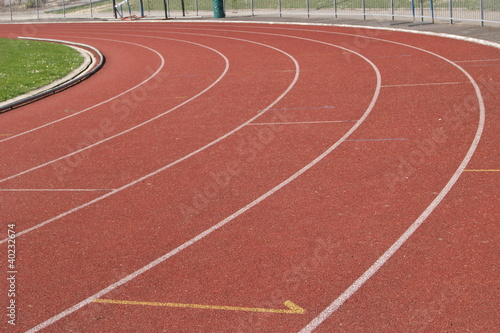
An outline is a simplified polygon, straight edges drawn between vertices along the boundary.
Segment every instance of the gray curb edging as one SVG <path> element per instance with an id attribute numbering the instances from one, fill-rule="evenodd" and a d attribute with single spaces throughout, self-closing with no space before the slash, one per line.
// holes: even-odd
<path id="1" fill-rule="evenodd" d="M 84 62 L 79 67 L 68 74 L 64 77 L 53 82 L 47 85 L 27 93 L 6 101 L 0 103 L 0 114 L 11 110 L 21 106 L 35 101 L 63 90 L 89 77 L 99 70 L 103 66 L 105 59 L 101 52 L 95 48 L 91 46 L 83 44 L 75 43 L 59 40 L 32 38 L 18 37 L 21 39 L 43 41 L 59 43 L 76 49 L 84 58 Z M 100 58 L 98 60 L 90 50 L 91 50 Z"/>

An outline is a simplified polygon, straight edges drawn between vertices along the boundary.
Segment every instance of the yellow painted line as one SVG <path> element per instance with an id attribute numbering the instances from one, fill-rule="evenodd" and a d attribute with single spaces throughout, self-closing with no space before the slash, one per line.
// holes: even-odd
<path id="1" fill-rule="evenodd" d="M 278 309 L 258 308 L 244 307 L 226 306 L 208 305 L 194 304 L 172 303 L 149 302 L 135 301 L 116 300 L 104 299 L 97 299 L 92 302 L 101 303 L 117 304 L 126 305 L 134 305 L 157 306 L 169 307 L 202 309 L 221 310 L 239 311 L 256 312 L 274 313 L 293 314 L 304 314 L 306 310 L 292 302 L 288 300 L 282 304 L 289 309 Z"/>
<path id="2" fill-rule="evenodd" d="M 499 172 L 500 170 L 500 169 L 467 169 L 463 171 L 472 172 Z"/>
<path id="3" fill-rule="evenodd" d="M 11 133 L 0 133 L 0 136 L 10 136 L 14 134 Z"/>

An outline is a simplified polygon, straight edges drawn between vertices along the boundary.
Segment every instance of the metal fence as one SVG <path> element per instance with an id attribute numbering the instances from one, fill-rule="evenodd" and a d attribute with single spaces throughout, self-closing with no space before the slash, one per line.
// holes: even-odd
<path id="1" fill-rule="evenodd" d="M 335 18 L 346 17 L 370 19 L 408 20 L 418 22 L 446 21 L 452 23 L 460 22 L 478 24 L 500 25 L 500 0 L 225 0 L 226 17 L 249 16 L 308 17 L 319 16 Z M 119 5 L 121 0 L 115 0 L 117 5 L 114 11 L 113 0 L 0 0 L 0 21 L 31 19 L 64 18 L 109 18 L 134 15 L 139 18 L 142 14 L 148 18 L 163 18 L 212 16 L 212 0 L 142 0 L 142 6 L 140 0 L 129 0 Z"/>

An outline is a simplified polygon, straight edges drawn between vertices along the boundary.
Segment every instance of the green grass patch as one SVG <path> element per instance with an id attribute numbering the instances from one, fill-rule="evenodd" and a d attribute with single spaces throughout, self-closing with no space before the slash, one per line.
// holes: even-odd
<path id="1" fill-rule="evenodd" d="M 0 38 L 0 102 L 7 100 L 41 87 L 63 77 L 81 65 L 84 59 L 79 52 L 72 48 L 59 44 L 43 42 Z"/>

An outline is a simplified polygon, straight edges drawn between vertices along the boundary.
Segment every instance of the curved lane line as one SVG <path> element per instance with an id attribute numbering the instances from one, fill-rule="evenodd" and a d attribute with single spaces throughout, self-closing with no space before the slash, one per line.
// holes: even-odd
<path id="1" fill-rule="evenodd" d="M 186 155 L 181 158 L 170 163 L 161 168 L 154 171 L 131 182 L 124 185 L 90 201 L 42 222 L 30 228 L 24 230 L 17 233 L 16 237 L 23 235 L 75 212 L 81 209 L 89 206 L 121 191 L 155 175 L 171 167 L 180 163 L 223 140 L 243 128 L 251 122 L 264 114 L 268 110 L 281 100 L 293 87 L 298 80 L 300 70 L 298 62 L 289 54 L 281 50 L 268 45 L 242 39 L 226 37 L 214 36 L 220 38 L 228 38 L 256 44 L 273 49 L 289 57 L 294 63 L 296 71 L 294 79 L 287 89 L 274 101 L 261 112 L 229 132 L 209 143 Z M 229 61 L 223 54 L 216 50 L 213 50 L 220 54 L 226 61 L 226 68 L 219 78 L 203 91 L 174 108 L 177 108 L 185 104 L 201 95 L 210 89 L 220 81 L 226 74 L 229 68 Z M 0 241 L 0 244 L 7 242 L 9 238 L 6 238 Z M 148 120 L 148 122 L 160 117 L 160 115 Z M 174 110 L 172 109 L 164 113 L 165 114 Z M 168 38 L 159 38 L 162 39 L 171 40 Z M 207 37 L 212 35 L 203 35 Z M 111 137 L 106 139 L 107 140 L 113 137 Z M 149 36 L 141 36 L 145 37 Z"/>
<path id="2" fill-rule="evenodd" d="M 165 61 L 163 57 L 160 53 L 149 47 L 134 43 L 130 42 L 113 40 L 109 39 L 100 39 L 100 40 L 116 42 L 128 44 L 138 46 L 149 50 L 157 54 L 161 60 L 161 64 L 159 68 L 149 77 L 143 81 L 133 87 L 126 90 L 121 93 L 110 98 L 85 109 L 59 119 L 50 122 L 20 133 L 16 134 L 4 139 L 0 140 L 0 143 L 11 140 L 18 137 L 25 135 L 54 124 L 75 116 L 114 100 L 135 89 L 146 83 L 155 77 L 161 70 L 164 67 Z"/>
<path id="3" fill-rule="evenodd" d="M 479 121 L 475 136 L 467 153 L 458 168 L 444 187 L 437 196 L 424 211 L 400 237 L 374 263 L 335 300 L 307 325 L 298 333 L 307 333 L 311 332 L 316 328 L 341 306 L 369 279 L 387 262 L 412 235 L 435 209 L 441 202 L 455 184 L 470 161 L 480 141 L 484 127 L 486 115 L 484 101 L 479 87 L 473 77 L 465 70 L 460 66 L 446 58 L 430 51 L 407 44 L 370 37 L 364 37 L 396 44 L 422 51 L 437 57 L 453 65 L 465 75 L 473 85 L 477 98 L 479 106 Z M 362 37 L 358 35 L 351 35 L 354 36 Z"/>
<path id="4" fill-rule="evenodd" d="M 390 258 L 411 236 L 441 202 L 454 185 L 468 164 L 478 145 L 484 128 L 485 118 L 485 107 L 481 92 L 477 84 L 471 75 L 460 66 L 446 58 L 430 51 L 414 46 L 398 42 L 360 35 L 328 31 L 314 30 L 307 30 L 307 31 L 333 34 L 346 35 L 355 37 L 366 38 L 395 44 L 415 49 L 430 54 L 447 62 L 454 66 L 464 74 L 473 85 L 478 101 L 480 110 L 480 117 L 477 130 L 473 141 L 466 155 L 456 171 L 445 186 L 438 195 L 417 219 L 383 255 L 366 271 L 332 303 L 307 325 L 298 333 L 306 333 L 311 332 L 316 328 L 334 312 L 346 301 L 371 277 L 387 262 Z M 236 32 L 232 30 L 205 29 L 206 30 L 211 30 L 231 32 Z M 285 30 L 293 30 L 303 32 L 305 30 L 288 28 Z M 305 38 L 296 36 L 295 38 L 303 39 Z M 191 28 L 176 28 L 179 29 L 193 29 Z M 267 34 L 269 33 L 255 32 L 261 34 Z M 246 33 L 248 31 L 236 31 Z M 282 28 L 273 28 L 276 29 L 284 29 Z"/>
<path id="5" fill-rule="evenodd" d="M 322 43 L 328 45 L 350 52 L 358 56 L 370 64 L 376 73 L 377 82 L 374 95 L 368 107 L 363 115 L 349 131 L 333 145 L 308 164 L 288 178 L 255 200 L 223 220 L 164 255 L 138 270 L 113 284 L 51 318 L 31 329 L 26 333 L 33 333 L 45 328 L 85 306 L 91 303 L 95 300 L 115 289 L 123 285 L 168 259 L 219 229 L 237 217 L 263 201 L 294 180 L 311 168 L 334 150 L 352 134 L 364 121 L 368 116 L 374 107 L 379 95 L 381 87 L 381 76 L 377 67 L 369 59 L 358 53 L 340 46 L 310 39 L 304 39 L 309 41 Z M 296 76 L 293 85 L 298 77 L 299 70 L 297 61 L 292 58 L 297 66 Z M 261 113 L 252 119 L 256 118 L 272 107 L 275 103 L 269 106 Z M 285 37 L 296 37 L 283 35 Z M 282 97 L 288 92 L 286 91 L 281 97 Z M 276 34 L 275 36 L 283 36 Z"/>
<path id="6" fill-rule="evenodd" d="M 219 78 L 202 91 L 190 98 L 170 109 L 145 121 L 118 133 L 67 154 L 41 164 L 13 175 L 0 179 L 0 184 L 9 180 L 36 170 L 56 162 L 72 156 L 87 150 L 108 141 L 132 131 L 158 119 L 167 114 L 172 112 L 199 97 L 209 90 L 223 78 L 227 72 L 229 67 L 229 61 L 222 53 L 212 48 L 196 43 L 174 39 L 162 38 L 164 39 L 184 42 L 206 48 L 220 55 L 224 60 L 226 65 L 225 69 Z M 91 108 L 98 106 L 110 101 L 134 89 L 152 79 L 164 66 L 164 59 L 158 52 L 153 50 L 155 52 L 160 55 L 162 62 L 161 66 L 155 73 L 155 74 L 140 84 L 104 102 L 97 104 Z M 108 39 L 93 38 L 95 39 L 112 41 Z M 88 109 L 78 112 L 79 113 L 90 110 Z M 44 127 L 54 123 L 53 122 L 43 126 Z M 69 118 L 69 116 L 61 119 L 62 120 Z M 146 36 L 136 36 L 139 37 L 148 37 Z M 72 115 L 78 114 L 76 113 Z"/>

